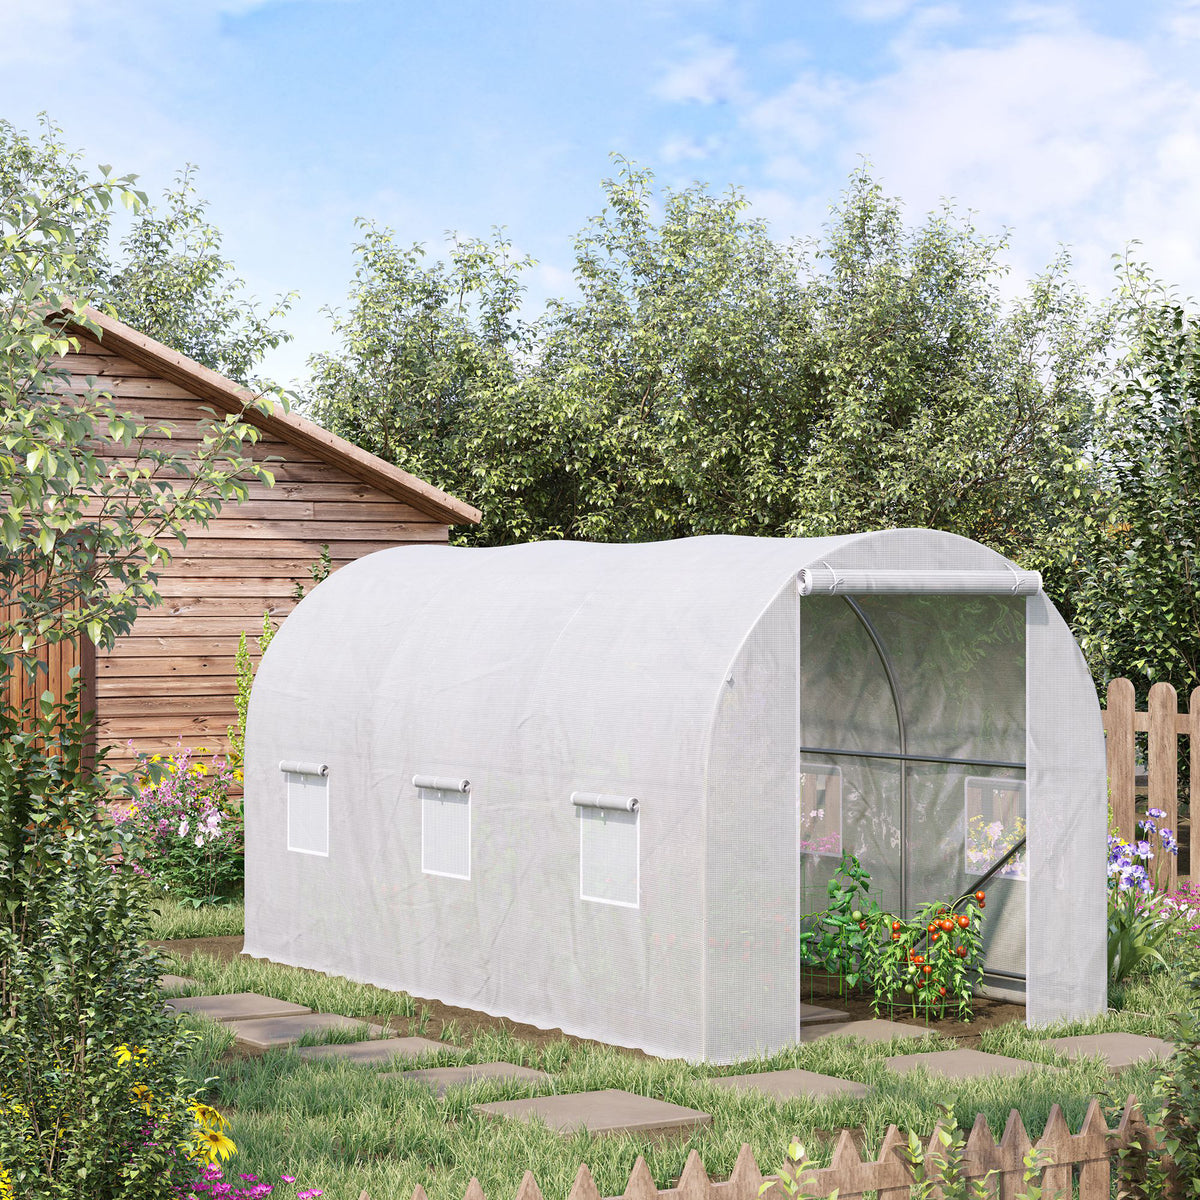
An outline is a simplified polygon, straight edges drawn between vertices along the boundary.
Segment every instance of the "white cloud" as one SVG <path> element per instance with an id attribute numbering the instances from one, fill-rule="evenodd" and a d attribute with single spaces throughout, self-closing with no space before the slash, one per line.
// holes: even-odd
<path id="1" fill-rule="evenodd" d="M 1087 31 L 1060 9 L 1022 7 L 1018 24 L 978 45 L 952 46 L 902 31 L 891 71 L 864 80 L 809 69 L 776 92 L 741 107 L 742 127 L 757 140 L 764 164 L 764 194 L 783 213 L 778 197 L 797 187 L 824 183 L 831 164 L 844 175 L 865 155 L 888 191 L 903 197 L 911 214 L 935 208 L 943 196 L 978 211 L 981 228 L 1013 228 L 1013 262 L 1019 273 L 1031 274 L 1051 259 L 1059 242 L 1070 244 L 1084 282 L 1101 291 L 1111 286 L 1111 255 L 1139 237 L 1151 267 L 1189 292 L 1200 292 L 1200 240 L 1195 237 L 1195 197 L 1200 194 L 1200 80 L 1149 41 L 1140 43 Z M 1168 19 L 1189 15 L 1178 5 Z"/>
<path id="2" fill-rule="evenodd" d="M 683 44 L 684 56 L 666 70 L 653 89 L 657 96 L 671 102 L 691 102 L 707 105 L 720 102 L 741 100 L 744 96 L 742 73 L 737 61 L 737 50 L 731 46 L 718 44 L 706 37 L 692 38 Z"/>

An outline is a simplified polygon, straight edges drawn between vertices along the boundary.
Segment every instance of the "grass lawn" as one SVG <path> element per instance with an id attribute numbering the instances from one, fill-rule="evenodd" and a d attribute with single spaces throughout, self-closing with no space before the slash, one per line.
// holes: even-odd
<path id="1" fill-rule="evenodd" d="M 894 1077 L 883 1064 L 888 1055 L 952 1046 L 938 1035 L 881 1046 L 835 1038 L 794 1047 L 769 1058 L 722 1069 L 656 1059 L 573 1039 L 530 1042 L 502 1029 L 443 1032 L 455 1045 L 415 1065 L 451 1065 L 502 1060 L 547 1071 L 555 1078 L 547 1085 L 484 1081 L 439 1100 L 419 1084 L 379 1078 L 389 1068 L 306 1061 L 284 1051 L 247 1059 L 230 1055 L 232 1036 L 212 1022 L 187 1017 L 201 1033 L 189 1067 L 198 1081 L 217 1076 L 210 1099 L 231 1117 L 231 1135 L 240 1149 L 226 1174 L 253 1173 L 269 1181 L 284 1173 L 298 1176 L 305 1187 L 321 1187 L 327 1200 L 358 1200 L 364 1188 L 373 1200 L 409 1200 L 417 1183 L 435 1200 L 461 1200 L 472 1175 L 478 1177 L 489 1200 L 512 1200 L 528 1167 L 550 1200 L 567 1196 L 580 1162 L 589 1164 L 602 1196 L 620 1196 L 637 1155 L 643 1155 L 659 1187 L 669 1186 L 680 1176 L 690 1149 L 698 1150 L 712 1176 L 727 1177 L 744 1141 L 764 1171 L 776 1168 L 790 1139 L 798 1135 L 819 1162 L 829 1161 L 832 1130 L 857 1129 L 873 1155 L 889 1123 L 928 1134 L 943 1100 L 952 1103 L 960 1123 L 967 1127 L 981 1111 L 999 1137 L 1012 1107 L 1020 1109 L 1031 1137 L 1037 1138 L 1055 1101 L 1076 1130 L 1093 1094 L 1118 1105 L 1130 1091 L 1148 1100 L 1159 1069 L 1153 1065 L 1133 1067 L 1115 1080 L 1095 1060 L 1067 1063 L 1041 1044 L 1045 1037 L 1117 1029 L 1170 1038 L 1170 1014 L 1188 1003 L 1179 970 L 1142 975 L 1111 997 L 1116 1011 L 1102 1018 L 1032 1033 L 1017 1022 L 983 1031 L 981 1049 L 1058 1065 L 1060 1072 L 955 1084 L 918 1074 Z M 630 1137 L 562 1137 L 543 1128 L 493 1123 L 472 1113 L 472 1103 L 602 1087 L 621 1088 L 707 1111 L 714 1123 L 685 1141 L 654 1143 Z M 385 1018 L 402 1034 L 421 1032 L 422 1008 L 412 997 L 256 960 L 221 961 L 206 954 L 173 959 L 170 969 L 198 978 L 205 992 L 255 991 L 349 1016 Z M 874 1089 L 866 1099 L 780 1102 L 712 1087 L 710 1076 L 795 1066 L 866 1083 Z"/>

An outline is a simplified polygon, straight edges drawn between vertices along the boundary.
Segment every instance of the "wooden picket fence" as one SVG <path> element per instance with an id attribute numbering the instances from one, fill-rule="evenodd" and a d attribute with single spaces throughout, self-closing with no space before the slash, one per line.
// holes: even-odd
<path id="1" fill-rule="evenodd" d="M 1024 1158 L 1031 1148 L 1046 1152 L 1053 1159 L 1041 1178 L 1044 1200 L 1109 1200 L 1114 1157 L 1133 1148 L 1130 1163 L 1137 1163 L 1145 1150 L 1161 1153 L 1153 1131 L 1148 1127 L 1133 1095 L 1129 1097 L 1116 1128 L 1109 1130 L 1098 1100 L 1092 1100 L 1078 1134 L 1072 1135 L 1060 1107 L 1053 1106 L 1044 1133 L 1033 1147 L 1018 1112 L 1013 1109 L 999 1144 L 995 1140 L 983 1115 L 978 1115 L 967 1139 L 964 1177 L 980 1181 L 994 1171 L 987 1183 L 993 1200 L 1015 1200 L 1024 1190 Z M 826 1197 L 837 1188 L 838 1200 L 862 1200 L 864 1192 L 875 1191 L 879 1200 L 910 1200 L 914 1176 L 901 1152 L 908 1144 L 895 1126 L 889 1127 L 876 1160 L 863 1161 L 848 1131 L 841 1132 L 829 1167 L 808 1169 L 799 1175 L 802 1196 Z M 697 1152 L 692 1150 L 676 1186 L 658 1189 L 643 1158 L 638 1157 L 620 1200 L 758 1200 L 763 1184 L 770 1184 L 765 1200 L 788 1200 L 789 1193 L 779 1176 L 763 1176 L 748 1145 L 743 1145 L 729 1180 L 711 1181 Z M 581 1164 L 567 1200 L 603 1200 L 588 1167 Z M 545 1200 L 531 1171 L 526 1171 L 515 1200 Z M 472 1178 L 463 1200 L 487 1200 L 477 1179 Z M 1184 1196 L 1174 1179 L 1163 1194 L 1164 1200 Z M 936 1130 L 927 1143 L 929 1154 L 943 1152 Z M 418 1185 L 411 1200 L 428 1200 L 424 1188 Z M 365 1190 L 359 1200 L 371 1200 Z"/>
<path id="2" fill-rule="evenodd" d="M 1149 690 L 1147 711 L 1137 711 L 1134 685 L 1126 678 L 1116 678 L 1109 683 L 1104 715 L 1110 800 L 1117 829 L 1124 841 L 1135 842 L 1137 818 L 1148 808 L 1162 809 L 1167 815 L 1160 823 L 1179 834 L 1179 738 L 1188 739 L 1190 819 L 1189 856 L 1192 879 L 1200 878 L 1200 756 L 1200 687 L 1192 691 L 1188 710 L 1180 713 L 1176 689 L 1166 681 L 1154 684 Z M 1136 733 L 1147 733 L 1148 743 L 1145 802 L 1139 806 L 1136 770 Z M 1174 855 L 1166 855 L 1166 869 L 1159 881 L 1174 891 L 1178 884 L 1178 862 Z"/>

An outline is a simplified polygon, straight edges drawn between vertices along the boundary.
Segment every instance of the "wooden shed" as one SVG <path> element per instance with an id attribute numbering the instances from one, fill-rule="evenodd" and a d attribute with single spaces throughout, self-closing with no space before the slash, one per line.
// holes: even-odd
<path id="1" fill-rule="evenodd" d="M 50 649 L 48 686 L 58 693 L 68 666 L 80 665 L 95 706 L 98 743 L 112 748 L 107 761 L 119 770 L 130 767 L 134 752 L 161 753 L 182 744 L 225 752 L 227 727 L 235 722 L 235 657 L 241 632 L 247 631 L 252 652 L 266 611 L 278 623 L 292 610 L 295 580 L 311 585 L 310 570 L 327 544 L 333 570 L 383 547 L 447 542 L 449 526 L 477 523 L 479 511 L 298 416 L 278 409 L 270 417 L 253 411 L 247 418 L 261 430 L 261 440 L 244 452 L 260 462 L 270 456 L 274 487 L 251 481 L 246 502 L 226 505 L 207 528 L 196 527 L 160 574 L 161 605 L 141 612 L 131 632 L 107 652 L 67 644 Z M 116 320 L 89 309 L 86 316 L 101 330 L 99 339 L 82 327 L 73 328 L 81 347 L 65 359 L 73 390 L 82 393 L 93 383 L 111 394 L 118 407 L 154 423 L 174 426 L 173 450 L 195 440 L 203 409 L 240 412 L 248 393 L 238 385 Z"/>

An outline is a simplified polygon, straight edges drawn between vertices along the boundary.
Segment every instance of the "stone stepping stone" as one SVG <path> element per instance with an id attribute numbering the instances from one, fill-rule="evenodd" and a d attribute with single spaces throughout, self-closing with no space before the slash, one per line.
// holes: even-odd
<path id="1" fill-rule="evenodd" d="M 488 1079 L 542 1083 L 549 1082 L 552 1077 L 544 1072 L 505 1062 L 491 1062 L 453 1067 L 420 1069 L 401 1072 L 386 1072 L 380 1077 L 410 1080 L 429 1086 L 440 1099 L 450 1088 L 466 1086 L 481 1080 Z"/>
<path id="2" fill-rule="evenodd" d="M 899 1074 L 905 1074 L 922 1066 L 931 1074 L 957 1079 L 981 1078 L 999 1076 L 1016 1076 L 1035 1070 L 1054 1071 L 1058 1069 L 1041 1064 L 972 1049 L 960 1048 L 952 1050 L 896 1056 L 886 1059 L 887 1068 Z"/>
<path id="3" fill-rule="evenodd" d="M 850 1013 L 816 1005 L 801 1001 L 800 1008 L 800 1019 L 801 1025 L 814 1025 L 850 1021 Z"/>
<path id="4" fill-rule="evenodd" d="M 633 1133 L 656 1139 L 690 1135 L 696 1128 L 711 1124 L 712 1117 L 704 1112 L 616 1089 L 606 1089 L 601 1091 L 563 1094 L 534 1098 L 478 1104 L 473 1106 L 474 1111 L 486 1116 L 528 1122 L 540 1119 L 552 1130 L 569 1135 L 582 1129 L 595 1135 Z"/>
<path id="5" fill-rule="evenodd" d="M 832 1036 L 850 1036 L 869 1043 L 887 1042 L 895 1038 L 913 1038 L 926 1036 L 927 1028 L 881 1019 L 866 1019 L 846 1022 L 842 1024 L 801 1027 L 799 1041 L 809 1042 Z"/>
<path id="6" fill-rule="evenodd" d="M 165 1000 L 166 1007 L 176 1012 L 195 1012 L 219 1021 L 226 1022 L 292 1016 L 311 1013 L 311 1009 L 305 1006 L 279 1000 L 255 993 L 236 993 L 230 994 L 184 997 Z"/>
<path id="7" fill-rule="evenodd" d="M 367 1025 L 364 1020 L 335 1014 L 309 1013 L 266 1019 L 231 1021 L 229 1025 L 238 1040 L 252 1047 L 264 1050 L 291 1045 L 307 1033 L 319 1034 L 332 1030 L 353 1030 L 361 1032 L 363 1038 L 374 1038 L 386 1031 L 381 1026 Z"/>
<path id="8" fill-rule="evenodd" d="M 709 1083 L 732 1089 L 756 1091 L 772 1099 L 843 1097 L 860 1099 L 866 1097 L 870 1089 L 862 1083 L 828 1076 L 800 1069 L 781 1070 L 710 1078 Z"/>
<path id="9" fill-rule="evenodd" d="M 1169 1057 L 1175 1048 L 1173 1043 L 1161 1039 L 1124 1032 L 1108 1032 L 1096 1034 L 1045 1039 L 1045 1043 L 1071 1058 L 1090 1056 L 1099 1056 L 1107 1063 L 1110 1073 L 1116 1074 L 1137 1063 L 1150 1060 L 1161 1060 Z"/>
<path id="10" fill-rule="evenodd" d="M 424 1055 L 457 1048 L 421 1037 L 394 1037 L 347 1043 L 333 1043 L 322 1045 L 296 1048 L 295 1054 L 309 1060 L 340 1059 L 366 1065 L 389 1062 L 395 1058 L 415 1059 Z"/>
<path id="11" fill-rule="evenodd" d="M 160 977 L 158 984 L 159 989 L 165 991 L 176 991 L 199 985 L 197 980 L 187 977 L 171 974 L 165 974 Z"/>

